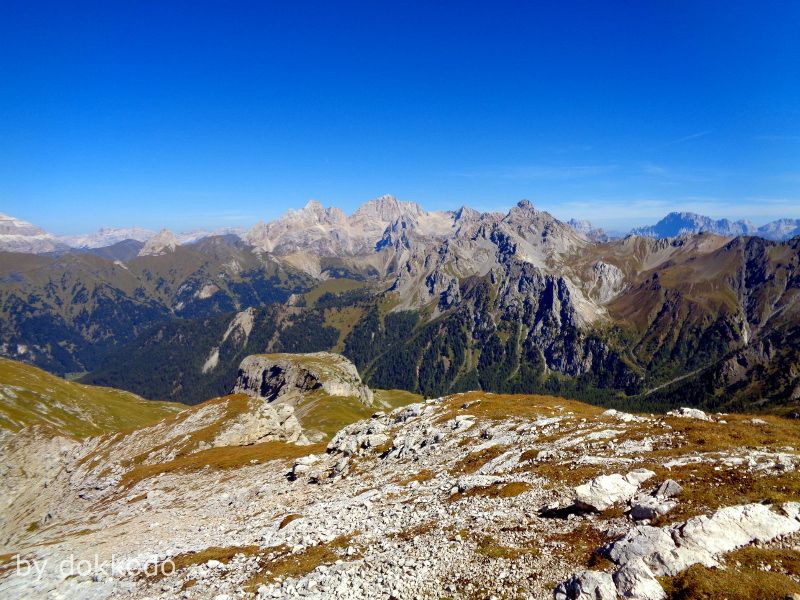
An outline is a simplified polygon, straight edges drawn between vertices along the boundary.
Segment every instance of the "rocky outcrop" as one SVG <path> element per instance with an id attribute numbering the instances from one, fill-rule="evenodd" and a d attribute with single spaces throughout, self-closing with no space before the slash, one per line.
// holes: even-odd
<path id="1" fill-rule="evenodd" d="M 147 240 L 139 253 L 139 256 L 157 256 L 173 252 L 180 243 L 178 239 L 173 232 L 167 229 L 162 229 L 159 233 Z"/>
<path id="2" fill-rule="evenodd" d="M 762 504 L 753 504 L 725 507 L 711 514 L 692 518 L 683 523 L 667 527 L 636 526 L 621 539 L 607 545 L 602 552 L 618 566 L 613 574 L 593 571 L 577 573 L 556 588 L 555 597 L 561 600 L 575 600 L 594 598 L 615 598 L 619 596 L 636 600 L 663 600 L 667 596 L 656 577 L 674 576 L 695 564 L 711 567 L 722 567 L 720 556 L 753 542 L 768 542 L 778 537 L 800 531 L 797 503 L 787 503 L 778 508 Z M 607 587 L 610 577 L 616 589 Z"/>
<path id="3" fill-rule="evenodd" d="M 559 585 L 556 589 L 554 594 L 555 600 L 617 600 L 616 586 L 611 574 L 597 571 L 584 571 L 574 575 L 567 581 Z"/>
<path id="4" fill-rule="evenodd" d="M 280 440 L 298 444 L 308 443 L 301 426 L 295 416 L 292 407 L 288 405 L 273 406 L 264 401 L 255 400 L 258 404 L 223 425 L 211 443 L 211 447 L 236 446 L 243 446 L 266 441 Z"/>
<path id="5" fill-rule="evenodd" d="M 624 274 L 617 266 L 601 261 L 596 261 L 588 271 L 586 281 L 588 288 L 588 295 L 594 298 L 601 304 L 605 304 L 618 295 L 624 288 L 626 283 Z"/>
<path id="6" fill-rule="evenodd" d="M 289 394 L 322 391 L 332 396 L 357 397 L 364 405 L 373 405 L 373 392 L 363 384 L 356 368 L 349 360 L 340 355 L 326 352 L 304 354 L 278 354 L 256 355 L 245 358 L 240 365 L 233 393 L 244 393 L 272 401 Z"/>
<path id="7" fill-rule="evenodd" d="M 265 251 L 284 256 L 305 252 L 312 252 L 319 256 L 351 256 L 372 254 L 389 244 L 381 239 L 388 227 L 393 224 L 396 231 L 409 226 L 425 237 L 440 237 L 447 234 L 455 218 L 452 212 L 427 212 L 413 202 L 402 202 L 390 195 L 385 195 L 364 204 L 350 216 L 335 207 L 324 208 L 318 201 L 309 201 L 301 210 L 290 210 L 279 219 L 268 223 L 258 223 L 246 234 L 245 239 L 254 246 Z"/>
<path id="8" fill-rule="evenodd" d="M 575 505 L 590 510 L 603 511 L 620 502 L 626 502 L 632 499 L 643 482 L 654 476 L 654 472 L 644 469 L 640 469 L 631 472 L 624 476 L 617 474 L 599 476 L 591 481 L 575 488 Z"/>

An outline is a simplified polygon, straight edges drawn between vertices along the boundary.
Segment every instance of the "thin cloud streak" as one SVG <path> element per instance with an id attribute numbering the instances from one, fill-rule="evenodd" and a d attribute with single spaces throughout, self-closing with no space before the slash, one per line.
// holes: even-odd
<path id="1" fill-rule="evenodd" d="M 664 143 L 655 147 L 656 150 L 665 148 L 695 140 L 705 137 L 712 133 L 712 130 L 706 130 L 687 135 Z"/>

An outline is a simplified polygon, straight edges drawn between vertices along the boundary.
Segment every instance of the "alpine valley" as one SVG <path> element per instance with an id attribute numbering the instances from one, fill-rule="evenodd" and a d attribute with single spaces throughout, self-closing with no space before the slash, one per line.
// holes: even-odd
<path id="1" fill-rule="evenodd" d="M 562 222 L 522 200 L 507 213 L 480 213 L 466 206 L 456 211 L 430 212 L 415 204 L 386 195 L 363 205 L 351 215 L 313 201 L 275 221 L 257 224 L 247 231 L 176 233 L 102 229 L 98 234 L 62 239 L 15 219 L 5 218 L 0 241 L 11 251 L 0 253 L 0 353 L 84 382 L 116 387 L 150 398 L 194 404 L 231 390 L 241 359 L 254 353 L 335 351 L 352 360 L 367 385 L 433 396 L 466 391 L 550 393 L 620 408 L 664 409 L 684 404 L 718 410 L 795 410 L 800 399 L 800 242 L 794 222 L 781 221 L 759 229 L 746 222 L 717 221 L 687 213 L 674 213 L 655 225 L 614 240 L 584 221 Z"/>
<path id="2" fill-rule="evenodd" d="M 77 600 L 462 599 L 512 598 L 570 600 L 793 599 L 800 594 L 800 238 L 770 239 L 695 216 L 675 215 L 638 234 L 615 240 L 585 221 L 562 222 L 524 200 L 504 214 L 471 210 L 433 212 L 385 195 L 348 214 L 314 203 L 246 231 L 178 233 L 112 229 L 66 241 L 13 218 L 5 221 L 7 249 L 0 254 L 0 483 L 0 598 Z"/>

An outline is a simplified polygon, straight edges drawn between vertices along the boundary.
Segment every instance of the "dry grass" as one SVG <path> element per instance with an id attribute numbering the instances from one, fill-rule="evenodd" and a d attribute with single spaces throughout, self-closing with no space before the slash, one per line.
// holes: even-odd
<path id="1" fill-rule="evenodd" d="M 656 451 L 650 455 L 655 462 L 642 465 L 655 470 L 659 480 L 671 478 L 679 482 L 685 489 L 674 511 L 658 520 L 657 525 L 693 517 L 726 506 L 755 502 L 778 503 L 800 499 L 800 472 L 771 471 L 754 473 L 743 467 L 722 465 L 712 459 L 717 453 L 738 450 L 786 451 L 795 448 L 800 437 L 800 423 L 794 420 L 771 416 L 759 416 L 768 424 L 755 426 L 751 421 L 752 417 L 745 415 L 726 415 L 727 423 L 709 422 L 669 417 L 664 420 L 680 435 L 675 447 Z M 658 464 L 668 458 L 688 454 L 692 452 L 708 454 L 701 462 L 665 469 Z"/>
<path id="2" fill-rule="evenodd" d="M 298 519 L 303 518 L 303 515 L 294 513 L 285 516 L 281 521 L 279 525 L 279 530 L 284 528 L 294 521 Z"/>
<path id="3" fill-rule="evenodd" d="M 300 577 L 309 573 L 321 565 L 329 565 L 341 558 L 340 551 L 348 547 L 352 539 L 357 533 L 345 536 L 341 536 L 327 543 L 309 547 L 296 554 L 286 551 L 276 557 L 264 562 L 262 571 L 253 576 L 244 587 L 251 592 L 255 592 L 259 585 L 269 583 L 279 578 L 293 578 Z M 351 558 L 355 559 L 359 557 L 358 553 Z"/>
<path id="4" fill-rule="evenodd" d="M 667 470 L 660 468 L 655 469 L 663 479 L 669 477 L 676 480 L 683 486 L 684 490 L 679 499 L 678 505 L 673 511 L 657 520 L 654 524 L 661 525 L 689 518 L 727 506 L 757 502 L 775 504 L 787 501 L 796 501 L 800 496 L 800 472 L 786 472 L 765 474 L 761 473 L 751 473 L 742 468 L 728 467 L 717 469 L 713 463 L 703 462 Z"/>
<path id="5" fill-rule="evenodd" d="M 259 546 L 250 545 L 248 546 L 242 546 L 220 547 L 212 546 L 200 551 L 181 554 L 175 556 L 159 565 L 158 569 L 153 572 L 157 573 L 147 578 L 156 582 L 173 572 L 173 564 L 175 572 L 182 570 L 195 565 L 203 564 L 211 560 L 217 560 L 223 563 L 228 563 L 238 554 L 249 556 L 260 554 L 261 550 Z"/>
<path id="6" fill-rule="evenodd" d="M 314 453 L 325 452 L 325 443 L 310 445 L 297 445 L 284 442 L 273 441 L 249 446 L 241 446 L 213 448 L 178 457 L 172 461 L 150 465 L 139 465 L 124 474 L 120 481 L 119 488 L 125 490 L 146 479 L 162 474 L 180 472 L 190 472 L 208 468 L 221 470 L 226 469 L 238 468 L 249 465 L 252 461 L 265 462 L 275 460 L 288 460 Z"/>
<path id="7" fill-rule="evenodd" d="M 403 530 L 398 533 L 390 535 L 393 537 L 404 542 L 410 541 L 419 536 L 425 535 L 436 528 L 436 524 L 433 520 L 428 522 L 425 522 L 413 527 Z"/>
<path id="8" fill-rule="evenodd" d="M 508 446 L 502 445 L 495 445 L 480 451 L 472 452 L 454 464 L 449 473 L 456 475 L 459 474 L 469 474 L 473 473 L 490 461 L 499 456 L 508 450 Z"/>
<path id="9" fill-rule="evenodd" d="M 547 543 L 560 542 L 559 546 L 551 547 L 551 553 L 572 565 L 578 565 L 600 570 L 607 566 L 612 566 L 611 562 L 596 552 L 604 545 L 613 539 L 587 522 L 581 522 L 577 527 L 570 531 L 557 533 L 547 538 Z"/>
<path id="10" fill-rule="evenodd" d="M 202 444 L 207 444 L 213 441 L 220 432 L 224 426 L 241 415 L 250 411 L 254 400 L 243 394 L 235 394 L 212 399 L 164 419 L 159 425 L 166 431 L 176 429 L 200 410 L 216 406 L 222 408 L 222 415 L 206 426 L 193 431 L 179 441 L 171 439 L 150 447 L 145 451 L 121 462 L 122 466 L 126 468 L 136 467 L 145 463 L 149 456 L 160 451 L 169 450 L 174 451 L 177 457 L 188 455 Z M 98 460 L 102 463 L 108 464 L 110 460 L 110 454 L 116 444 L 126 439 L 119 432 L 107 437 L 99 450 L 87 454 L 79 460 L 78 465 Z"/>
<path id="11" fill-rule="evenodd" d="M 38 425 L 53 429 L 59 435 L 77 438 L 100 435 L 118 431 L 127 431 L 153 424 L 164 418 L 184 410 L 186 406 L 174 403 L 146 400 L 132 393 L 111 388 L 79 384 L 70 382 L 30 365 L 0 357 L 0 381 L 11 393 L 0 393 L 0 428 L 15 432 L 27 426 Z"/>
<path id="12" fill-rule="evenodd" d="M 522 548 L 502 545 L 496 539 L 491 536 L 483 536 L 477 541 L 476 554 L 493 559 L 501 559 L 516 560 L 524 556 L 536 556 L 541 552 L 536 548 Z"/>
<path id="13" fill-rule="evenodd" d="M 749 415 L 731 415 L 724 416 L 725 423 L 700 421 L 686 418 L 666 417 L 664 421 L 682 434 L 686 444 L 700 451 L 710 452 L 739 447 L 758 449 L 775 449 L 788 446 L 795 447 L 800 439 L 800 424 L 797 420 L 761 414 L 757 417 L 765 421 L 767 425 L 754 425 L 751 421 L 753 417 Z"/>
<path id="14" fill-rule="evenodd" d="M 477 486 L 470 489 L 462 496 L 469 497 L 508 498 L 517 496 L 531 490 L 532 486 L 525 482 L 511 482 L 506 484 L 497 484 L 486 486 Z"/>
<path id="15" fill-rule="evenodd" d="M 424 401 L 424 396 L 403 390 L 393 389 L 383 390 L 385 389 L 373 389 L 374 397 L 377 405 L 381 405 L 389 409 L 395 409 L 406 405 Z"/>
<path id="16" fill-rule="evenodd" d="M 726 555 L 727 569 L 708 568 L 697 564 L 673 578 L 665 578 L 661 580 L 670 600 L 715 600 L 719 599 L 736 600 L 783 600 L 794 593 L 800 593 L 800 583 L 796 580 L 800 573 L 800 553 L 791 550 L 763 549 L 750 546 Z"/>
<path id="17" fill-rule="evenodd" d="M 524 467 L 525 471 L 547 480 L 547 486 L 553 487 L 558 486 L 566 486 L 573 487 L 582 484 L 599 475 L 615 472 L 619 471 L 619 465 L 583 465 L 575 466 L 554 462 L 543 462 L 530 463 Z"/>
<path id="18" fill-rule="evenodd" d="M 726 564 L 734 568 L 757 569 L 763 570 L 768 565 L 770 570 L 800 577 L 800 554 L 797 550 L 777 549 L 767 549 L 750 546 L 735 551 L 725 556 Z"/>
<path id="19" fill-rule="evenodd" d="M 18 554 L 14 552 L 12 553 L 8 553 L 0 554 L 0 575 L 15 568 L 15 561 L 13 560 Z"/>
<path id="20" fill-rule="evenodd" d="M 362 281 L 346 278 L 333 278 L 322 281 L 315 287 L 304 295 L 308 306 L 314 306 L 319 298 L 326 293 L 337 294 L 366 287 L 368 284 Z"/>
<path id="21" fill-rule="evenodd" d="M 147 498 L 147 494 L 148 493 L 144 492 L 142 493 L 134 496 L 130 498 L 127 502 L 131 504 L 144 500 Z"/>
<path id="22" fill-rule="evenodd" d="M 336 344 L 332 349 L 333 352 L 340 353 L 344 350 L 344 341 L 351 332 L 355 325 L 363 315 L 363 309 L 356 306 L 351 307 L 333 308 L 324 310 L 325 321 L 325 325 L 336 328 L 339 332 L 339 336 Z"/>
<path id="23" fill-rule="evenodd" d="M 428 469 L 423 469 L 415 474 L 409 477 L 400 479 L 396 481 L 397 485 L 404 486 L 414 481 L 417 481 L 421 483 L 426 482 L 434 478 L 435 476 L 434 472 Z"/>
<path id="24" fill-rule="evenodd" d="M 576 417 L 597 418 L 605 409 L 558 397 L 533 394 L 496 394 L 485 392 L 469 392 L 463 394 L 452 396 L 445 399 L 445 405 L 447 409 L 444 415 L 438 419 L 443 422 L 461 414 L 471 414 L 480 420 L 497 421 L 505 420 L 510 416 L 523 420 L 541 417 L 562 416 L 571 413 Z M 465 404 L 470 404 L 466 409 L 461 407 Z"/>
<path id="25" fill-rule="evenodd" d="M 322 390 L 316 390 L 303 395 L 295 406 L 295 415 L 304 429 L 323 432 L 326 440 L 330 440 L 338 431 L 348 425 L 357 421 L 369 418 L 371 414 L 375 412 L 375 408 L 365 405 L 356 397 L 331 396 Z"/>

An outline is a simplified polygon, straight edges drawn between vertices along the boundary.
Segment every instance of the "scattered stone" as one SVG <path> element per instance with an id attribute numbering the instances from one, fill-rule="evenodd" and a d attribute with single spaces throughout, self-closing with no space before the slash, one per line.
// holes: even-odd
<path id="1" fill-rule="evenodd" d="M 674 509 L 677 504 L 675 501 L 662 499 L 648 495 L 638 496 L 631 502 L 631 507 L 629 514 L 631 518 L 638 521 L 647 520 L 652 520 L 669 512 Z"/>
<path id="2" fill-rule="evenodd" d="M 683 491 L 682 486 L 672 479 L 667 479 L 658 486 L 653 493 L 653 496 L 657 498 L 673 498 L 679 496 Z"/>

